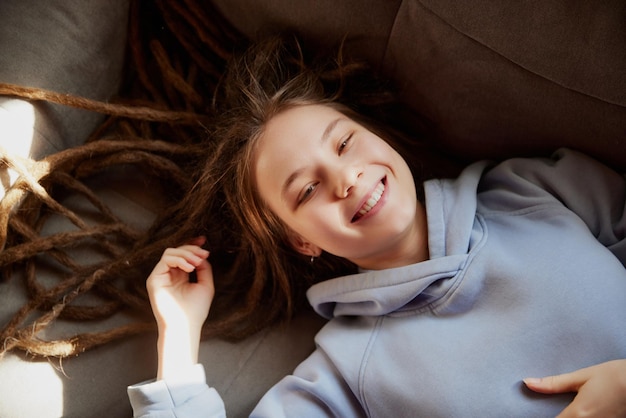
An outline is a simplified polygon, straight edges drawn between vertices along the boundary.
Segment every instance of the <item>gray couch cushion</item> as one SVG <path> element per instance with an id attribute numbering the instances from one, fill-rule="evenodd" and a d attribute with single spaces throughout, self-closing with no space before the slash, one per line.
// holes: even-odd
<path id="1" fill-rule="evenodd" d="M 36 0 L 0 1 L 0 82 L 37 87 L 103 100 L 108 99 L 117 92 L 121 81 L 128 16 L 128 0 L 53 0 L 42 2 Z M 44 103 L 37 103 L 34 108 L 35 127 L 33 131 L 31 111 L 21 105 L 23 119 L 14 123 L 12 129 L 15 135 L 4 134 L 0 139 L 0 146 L 9 145 L 18 139 L 25 142 L 32 135 L 32 144 L 21 144 L 18 148 L 24 157 L 28 155 L 36 159 L 57 151 L 82 143 L 102 119 L 101 115 Z M 17 105 L 8 98 L 0 98 L 0 118 L 15 110 Z"/>

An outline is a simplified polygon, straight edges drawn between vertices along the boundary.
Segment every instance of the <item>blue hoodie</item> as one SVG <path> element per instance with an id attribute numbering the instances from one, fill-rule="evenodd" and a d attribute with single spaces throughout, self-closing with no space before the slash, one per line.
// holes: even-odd
<path id="1" fill-rule="evenodd" d="M 263 398 L 251 415 L 257 417 L 459 417 L 543 417 L 556 416 L 573 398 L 572 394 L 546 396 L 529 392 L 520 380 L 525 377 L 558 374 L 614 359 L 626 358 L 626 210 L 626 183 L 623 176 L 576 152 L 562 149 L 550 159 L 512 159 L 493 167 L 484 162 L 469 166 L 457 180 L 433 180 L 425 183 L 430 259 L 417 264 L 380 271 L 369 271 L 326 281 L 309 288 L 308 299 L 317 312 L 331 321 L 316 335 L 317 349 L 289 376 L 282 379 Z M 129 388 L 132 403 L 139 416 L 152 416 L 150 403 L 161 399 L 145 400 L 136 405 L 137 393 L 145 393 L 150 384 Z M 190 416 L 208 416 L 205 408 Z"/>

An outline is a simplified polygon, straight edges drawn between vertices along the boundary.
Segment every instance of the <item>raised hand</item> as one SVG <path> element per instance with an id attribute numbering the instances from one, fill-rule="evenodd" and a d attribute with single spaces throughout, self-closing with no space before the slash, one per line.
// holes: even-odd
<path id="1" fill-rule="evenodd" d="M 201 248 L 205 241 L 205 237 L 200 237 L 183 246 L 165 250 L 160 260 L 154 268 L 146 283 L 153 312 L 157 322 L 159 331 L 159 369 L 157 378 L 166 378 L 174 375 L 189 366 L 197 363 L 200 335 L 202 326 L 208 315 L 214 295 L 214 288 L 212 270 L 207 260 L 209 252 Z M 190 282 L 190 273 L 196 271 L 197 282 Z"/>

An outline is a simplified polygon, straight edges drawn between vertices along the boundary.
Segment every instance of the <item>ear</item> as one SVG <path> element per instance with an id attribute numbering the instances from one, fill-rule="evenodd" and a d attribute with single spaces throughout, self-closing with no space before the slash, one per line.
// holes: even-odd
<path id="1" fill-rule="evenodd" d="M 300 235 L 294 232 L 290 232 L 288 238 L 291 245 L 296 251 L 304 255 L 318 257 L 322 254 L 322 249 L 316 245 L 307 240 Z"/>

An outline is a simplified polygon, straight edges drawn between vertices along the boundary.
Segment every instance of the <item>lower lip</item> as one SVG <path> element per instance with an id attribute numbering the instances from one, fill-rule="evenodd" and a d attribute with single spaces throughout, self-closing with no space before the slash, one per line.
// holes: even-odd
<path id="1" fill-rule="evenodd" d="M 373 216 L 381 210 L 383 206 L 386 202 L 388 193 L 389 182 L 385 179 L 385 183 L 384 185 L 385 187 L 383 193 L 375 206 L 367 213 L 358 219 L 355 223 L 358 223 L 367 219 Z"/>

